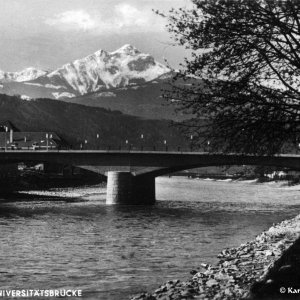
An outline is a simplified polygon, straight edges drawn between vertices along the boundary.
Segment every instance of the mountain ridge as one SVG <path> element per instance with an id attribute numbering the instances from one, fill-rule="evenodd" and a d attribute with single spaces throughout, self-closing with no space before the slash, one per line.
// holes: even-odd
<path id="1" fill-rule="evenodd" d="M 70 98 L 84 95 L 90 93 L 108 90 L 112 88 L 118 88 L 137 85 L 152 81 L 171 72 L 169 68 L 158 62 L 149 54 L 142 53 L 136 48 L 130 44 L 126 44 L 113 52 L 108 52 L 101 49 L 87 56 L 65 64 L 59 68 L 55 70 L 47 72 L 31 68 L 26 69 L 18 73 L 6 72 L 0 71 L 0 82 L 2 80 L 2 89 L 9 83 L 21 82 L 21 86 L 25 85 L 30 86 L 33 91 L 38 88 L 44 89 L 45 99 L 50 97 L 55 99 Z M 35 92 L 25 96 L 33 97 Z M 26 74 L 31 72 L 33 74 Z"/>
<path id="2" fill-rule="evenodd" d="M 49 72 L 32 67 L 28 67 L 20 71 L 14 72 L 7 72 L 0 70 L 0 81 L 3 82 L 9 82 L 13 81 L 18 82 L 22 82 L 34 80 L 37 78 L 47 74 Z"/>

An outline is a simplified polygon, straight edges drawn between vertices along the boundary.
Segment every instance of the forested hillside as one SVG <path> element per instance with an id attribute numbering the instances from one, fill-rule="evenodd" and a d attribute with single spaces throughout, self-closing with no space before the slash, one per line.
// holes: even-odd
<path id="1" fill-rule="evenodd" d="M 165 147 L 164 140 L 171 150 L 181 146 L 188 145 L 184 138 L 177 128 L 171 125 L 170 121 L 162 120 L 147 120 L 123 114 L 121 112 L 69 103 L 47 99 L 40 99 L 28 101 L 20 99 L 20 97 L 0 94 L 0 122 L 10 120 L 20 131 L 53 131 L 68 142 L 73 148 L 78 148 L 80 144 L 87 140 L 85 148 L 107 148 L 109 145 L 113 148 L 132 146 L 138 148 L 143 144 L 144 147 L 153 148 L 153 146 L 159 147 L 163 149 Z"/>

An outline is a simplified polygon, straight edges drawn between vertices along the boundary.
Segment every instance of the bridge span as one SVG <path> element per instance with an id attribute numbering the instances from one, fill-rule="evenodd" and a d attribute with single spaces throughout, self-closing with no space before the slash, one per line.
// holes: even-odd
<path id="1" fill-rule="evenodd" d="M 23 150 L 0 151 L 0 164 L 24 162 L 51 163 L 55 163 L 76 166 L 106 175 L 108 177 L 106 202 L 109 204 L 119 203 L 126 204 L 150 204 L 155 202 L 155 177 L 173 172 L 200 167 L 228 165 L 255 165 L 285 167 L 296 170 L 300 170 L 300 155 L 290 154 L 284 154 L 272 156 L 263 156 L 240 154 L 208 153 L 209 152 L 171 152 L 145 151 L 85 150 L 45 150 L 41 151 Z"/>

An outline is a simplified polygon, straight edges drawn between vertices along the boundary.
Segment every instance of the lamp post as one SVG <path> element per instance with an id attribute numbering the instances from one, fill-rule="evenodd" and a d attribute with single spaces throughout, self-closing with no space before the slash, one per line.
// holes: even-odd
<path id="1" fill-rule="evenodd" d="M 5 126 L 5 152 L 7 149 L 7 137 L 8 127 Z"/>
<path id="2" fill-rule="evenodd" d="M 192 153 L 193 149 L 193 135 L 191 135 L 190 138 L 190 150 Z"/>
<path id="3" fill-rule="evenodd" d="M 168 149 L 167 142 L 168 141 L 164 140 L 165 150 L 167 153 Z"/>
<path id="4" fill-rule="evenodd" d="M 46 133 L 46 149 L 48 152 L 49 142 L 49 135 L 50 134 Z"/>
<path id="5" fill-rule="evenodd" d="M 210 151 L 210 141 L 207 141 L 208 151 L 209 153 Z"/>
<path id="6" fill-rule="evenodd" d="M 96 134 L 97 144 L 96 142 L 97 145 L 96 146 L 99 151 L 99 136 L 100 138 L 99 133 Z"/>
<path id="7" fill-rule="evenodd" d="M 52 148 L 53 142 L 52 144 L 53 135 L 51 134 L 49 134 L 50 144 L 50 150 L 52 150 Z M 58 145 L 58 147 L 59 147 L 59 146 Z"/>
<path id="8" fill-rule="evenodd" d="M 86 140 L 85 139 L 84 144 L 87 145 L 88 141 Z M 86 146 L 85 149 L 87 149 Z"/>
<path id="9" fill-rule="evenodd" d="M 141 151 L 143 151 L 143 142 L 144 136 L 145 135 L 141 134 Z"/>

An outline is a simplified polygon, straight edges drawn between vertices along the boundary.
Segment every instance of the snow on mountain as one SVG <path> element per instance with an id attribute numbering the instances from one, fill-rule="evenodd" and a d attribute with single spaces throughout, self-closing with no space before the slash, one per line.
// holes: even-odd
<path id="1" fill-rule="evenodd" d="M 164 65 L 154 60 L 152 56 L 148 54 L 142 53 L 133 46 L 127 44 L 117 50 L 110 53 L 101 49 L 88 56 L 64 65 L 56 70 L 47 72 L 30 67 L 19 72 L 6 72 L 0 71 L 0 92 L 12 95 L 16 94 L 29 96 L 31 98 L 48 98 L 64 100 L 92 93 L 97 93 L 103 98 L 109 98 L 114 97 L 114 93 L 116 89 L 121 89 L 128 90 L 137 89 L 147 84 L 154 82 L 163 82 L 173 74 L 170 69 Z M 107 92 L 112 92 L 112 94 L 104 94 Z"/>
<path id="2" fill-rule="evenodd" d="M 72 98 L 76 96 L 77 95 L 75 95 L 71 93 L 65 92 L 61 93 L 57 92 L 55 92 L 51 94 L 55 97 L 55 99 L 69 98 Z"/>
<path id="3" fill-rule="evenodd" d="M 55 89 L 59 89 L 79 95 L 83 95 L 87 93 L 101 91 L 113 88 L 123 87 L 135 85 L 151 81 L 161 76 L 170 72 L 171 70 L 162 64 L 155 61 L 153 57 L 148 54 L 142 53 L 132 46 L 128 44 L 113 52 L 107 52 L 103 50 L 99 50 L 93 54 L 86 57 L 64 65 L 60 68 L 52 72 L 39 77 L 31 82 Z"/>
<path id="4" fill-rule="evenodd" d="M 21 82 L 30 81 L 35 79 L 41 76 L 43 76 L 47 74 L 47 72 L 42 70 L 37 69 L 32 67 L 30 67 L 18 72 L 5 72 L 0 70 L 0 81 L 5 82 L 13 82 L 13 81 L 17 82 Z"/>

